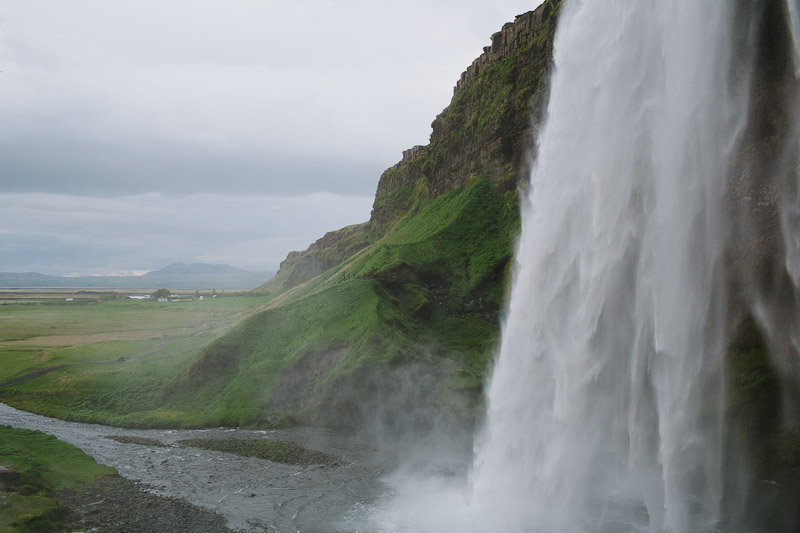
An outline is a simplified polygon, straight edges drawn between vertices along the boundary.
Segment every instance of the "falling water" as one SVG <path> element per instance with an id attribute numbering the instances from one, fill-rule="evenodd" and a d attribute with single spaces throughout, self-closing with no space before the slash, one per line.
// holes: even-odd
<path id="1" fill-rule="evenodd" d="M 792 42 L 794 49 L 794 69 L 796 77 L 800 77 L 800 7 L 795 0 L 786 0 L 787 12 L 789 16 L 789 20 L 791 32 Z"/>
<path id="2" fill-rule="evenodd" d="M 748 531 L 753 508 L 764 517 L 788 512 L 789 519 L 772 521 L 782 531 L 797 531 L 797 496 L 788 494 L 788 506 L 761 506 L 765 482 L 757 477 L 730 409 L 732 341 L 747 323 L 755 323 L 769 347 L 780 382 L 770 385 L 787 407 L 775 416 L 777 427 L 787 427 L 786 415 L 800 421 L 800 180 L 800 92 L 797 1 L 564 0 L 554 47 L 554 67 L 547 119 L 539 135 L 537 159 L 522 204 L 522 225 L 512 289 L 499 352 L 488 388 L 486 421 L 475 442 L 472 470 L 464 482 L 432 476 L 400 476 L 392 505 L 374 515 L 370 530 L 416 532 L 713 532 Z"/>
<path id="3" fill-rule="evenodd" d="M 470 507 L 492 515 L 505 531 L 715 531 L 719 529 L 724 491 L 723 441 L 724 356 L 728 343 L 727 296 L 720 280 L 727 236 L 725 198 L 731 166 L 747 125 L 751 66 L 743 58 L 751 47 L 741 11 L 743 2 L 656 1 L 598 2 L 574 0 L 565 2 L 555 45 L 555 66 L 547 121 L 538 139 L 538 157 L 523 210 L 523 228 L 517 252 L 517 268 L 500 352 L 489 387 L 486 426 L 476 445 Z"/>

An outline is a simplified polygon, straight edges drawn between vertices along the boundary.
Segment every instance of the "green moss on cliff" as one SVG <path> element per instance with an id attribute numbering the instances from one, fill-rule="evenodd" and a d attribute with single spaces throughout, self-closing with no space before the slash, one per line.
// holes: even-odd
<path id="1" fill-rule="evenodd" d="M 360 260 L 353 268 L 358 276 L 373 276 L 388 280 L 402 276 L 399 272 L 409 270 L 425 273 L 429 278 L 417 281 L 431 286 L 447 284 L 447 299 L 462 303 L 470 297 L 487 298 L 495 314 L 502 302 L 502 271 L 506 266 L 513 248 L 513 240 L 519 229 L 519 217 L 516 205 L 506 200 L 486 178 L 478 178 L 470 187 L 451 191 L 437 198 L 400 220 L 389 234 L 374 247 L 372 253 Z M 461 311 L 457 304 L 450 304 L 451 311 Z"/>
<path id="2" fill-rule="evenodd" d="M 341 264 L 303 285 L 269 309 L 253 316 L 210 345 L 166 399 L 169 410 L 194 412 L 192 425 L 267 425 L 279 415 L 290 413 L 297 419 L 315 418 L 322 402 L 333 402 L 342 379 L 371 368 L 413 363 L 439 369 L 445 383 L 442 390 L 464 390 L 474 400 L 496 342 L 498 317 L 502 304 L 503 281 L 513 252 L 513 241 L 519 225 L 518 209 L 487 178 L 480 178 L 468 187 L 455 190 L 419 206 L 397 222 L 392 232 Z"/>
<path id="3" fill-rule="evenodd" d="M 448 107 L 433 121 L 430 144 L 385 172 L 381 177 L 374 205 L 372 218 L 379 232 L 385 232 L 415 204 L 415 185 L 420 179 L 424 182 L 428 196 L 433 198 L 456 188 L 468 185 L 475 176 L 484 176 L 493 181 L 501 182 L 506 190 L 512 190 L 529 175 L 530 153 L 535 130 L 543 115 L 547 102 L 549 75 L 552 62 L 552 43 L 562 2 L 549 0 L 537 10 L 537 23 L 518 44 L 503 53 L 486 52 L 486 66 L 482 70 L 469 72 L 456 91 Z"/>

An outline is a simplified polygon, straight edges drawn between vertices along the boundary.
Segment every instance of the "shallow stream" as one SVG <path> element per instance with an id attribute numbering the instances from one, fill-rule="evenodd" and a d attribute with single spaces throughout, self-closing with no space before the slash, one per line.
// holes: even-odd
<path id="1" fill-rule="evenodd" d="M 136 430 L 70 422 L 45 417 L 18 410 L 0 403 L 0 424 L 41 431 L 50 434 L 81 449 L 100 463 L 115 467 L 122 476 L 148 484 L 157 495 L 178 497 L 200 507 L 214 510 L 225 516 L 229 527 L 246 531 L 317 532 L 360 531 L 365 514 L 392 491 L 381 477 L 394 467 L 391 461 L 368 445 L 320 428 L 298 428 L 283 430 L 208 429 L 204 430 Z M 296 442 L 310 449 L 326 452 L 342 458 L 345 466 L 335 468 L 293 466 L 257 459 L 178 445 L 177 441 L 192 438 L 253 438 Z M 168 446 L 162 447 L 117 442 L 105 437 L 122 435 L 154 439 Z"/>

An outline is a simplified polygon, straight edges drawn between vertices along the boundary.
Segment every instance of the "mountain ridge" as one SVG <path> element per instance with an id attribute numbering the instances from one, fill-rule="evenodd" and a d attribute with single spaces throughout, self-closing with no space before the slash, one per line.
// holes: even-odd
<path id="1" fill-rule="evenodd" d="M 265 271 L 251 271 L 239 268 L 226 264 L 193 263 L 189 264 L 177 262 L 157 270 L 147 272 L 142 276 L 158 277 L 172 275 L 177 275 L 190 276 L 201 275 L 247 273 L 252 273 L 256 272 L 261 273 Z"/>
<path id="2" fill-rule="evenodd" d="M 76 288 L 110 288 L 123 289 L 160 288 L 163 284 L 175 289 L 222 289 L 249 290 L 260 285 L 273 276 L 275 272 L 263 271 L 251 271 L 230 266 L 226 264 L 186 263 L 174 263 L 161 269 L 136 276 L 80 276 L 72 277 L 47 275 L 34 272 L 17 273 L 13 272 L 0 272 L 0 288 L 36 288 L 53 287 Z"/>

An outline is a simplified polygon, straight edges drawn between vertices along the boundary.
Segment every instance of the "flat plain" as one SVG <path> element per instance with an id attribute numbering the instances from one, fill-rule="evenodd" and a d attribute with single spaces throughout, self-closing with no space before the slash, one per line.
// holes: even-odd
<path id="1" fill-rule="evenodd" d="M 109 293 L 44 290 L 15 291 L 13 303 L 6 299 L 0 307 L 0 385 L 0 401 L 21 409 L 66 419 L 130 426 L 150 426 L 179 425 L 182 413 L 165 408 L 171 384 L 185 373 L 202 348 L 266 304 L 270 298 L 250 295 L 205 295 L 202 301 L 194 291 L 183 291 L 180 301 L 159 302 L 128 298 L 134 292 Z M 14 381 L 42 370 L 48 371 L 28 380 Z"/>

